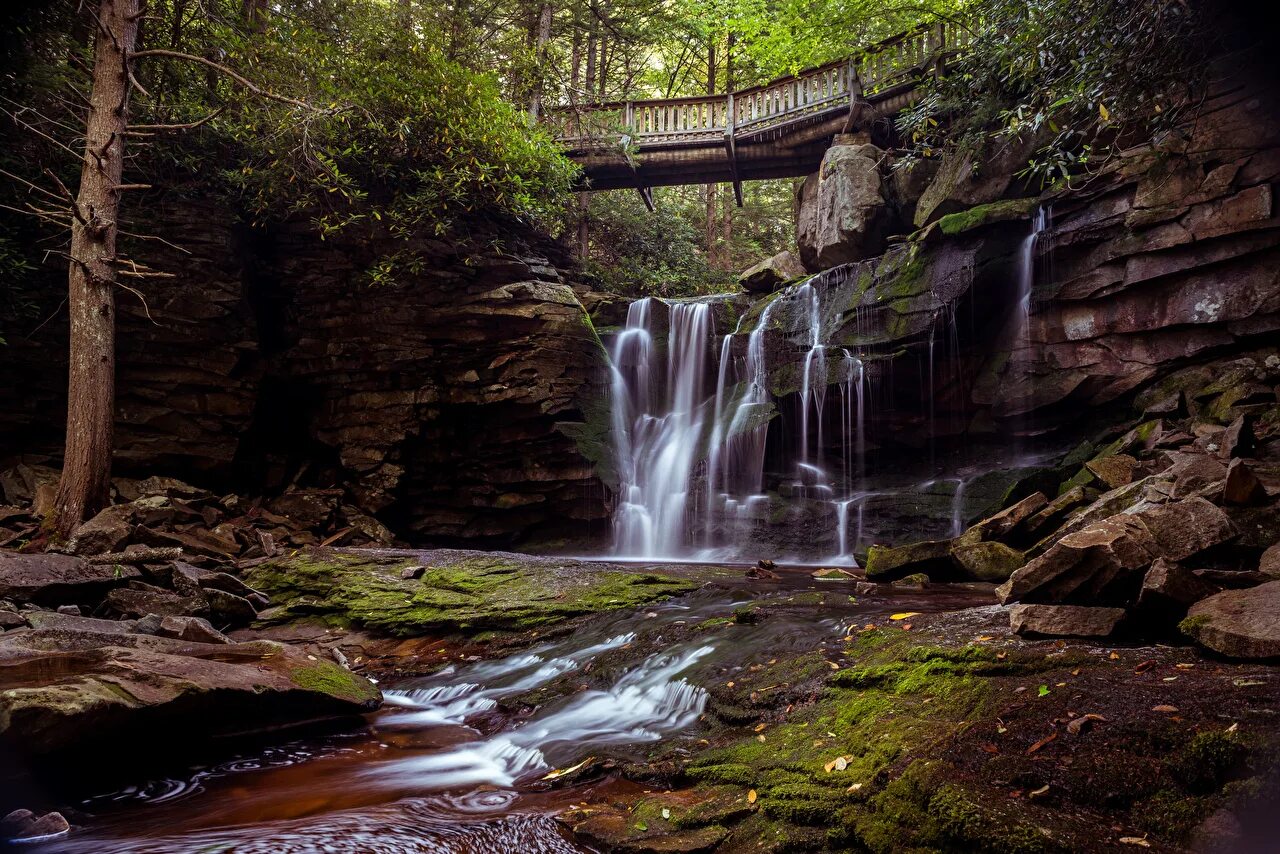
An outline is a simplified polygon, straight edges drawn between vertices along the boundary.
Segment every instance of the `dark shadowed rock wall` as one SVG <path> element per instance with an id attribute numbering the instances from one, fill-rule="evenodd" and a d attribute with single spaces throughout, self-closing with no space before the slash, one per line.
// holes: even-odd
<path id="1" fill-rule="evenodd" d="M 172 197 L 153 201 L 152 229 L 184 252 L 152 241 L 131 251 L 154 268 L 175 274 L 139 285 L 147 303 L 121 292 L 118 348 L 117 469 L 120 473 L 179 475 L 212 487 L 255 494 L 296 486 L 342 487 L 352 502 L 389 523 L 398 535 L 415 543 L 568 546 L 608 534 L 604 490 L 579 446 L 600 449 L 590 438 L 604 428 L 583 416 L 599 400 L 605 360 L 598 338 L 573 289 L 547 257 L 556 247 L 532 244 L 509 228 L 499 245 L 486 230 L 464 241 L 423 241 L 413 245 L 421 261 L 394 284 L 372 285 L 366 272 L 381 254 L 406 247 L 376 234 L 319 241 L 305 223 L 261 231 L 243 228 L 225 208 L 206 199 Z M 65 388 L 65 312 L 57 312 L 47 324 L 0 347 L 0 401 L 0 455 L 59 453 Z M 58 271 L 49 271 L 49 294 L 60 296 Z"/>

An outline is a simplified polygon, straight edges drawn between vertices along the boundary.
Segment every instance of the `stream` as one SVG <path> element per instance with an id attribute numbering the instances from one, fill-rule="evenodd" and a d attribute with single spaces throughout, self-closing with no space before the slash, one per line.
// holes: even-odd
<path id="1" fill-rule="evenodd" d="M 854 598 L 849 583 L 814 581 L 806 570 L 792 568 L 776 583 L 718 584 L 647 608 L 598 616 L 569 635 L 494 659 L 456 662 L 431 675 L 382 684 L 386 701 L 362 730 L 257 748 L 216 765 L 192 767 L 68 804 L 75 830 L 59 841 L 26 847 L 28 851 L 106 854 L 117 852 L 404 852 L 575 852 L 591 850 L 568 839 L 552 817 L 569 805 L 643 790 L 614 772 L 552 787 L 547 780 L 591 757 L 643 762 L 648 747 L 661 740 L 686 740 L 693 751 L 709 696 L 703 687 L 749 666 L 763 655 L 776 656 L 837 642 L 851 627 L 902 610 L 935 612 L 991 603 L 989 588 L 950 586 Z M 756 625 L 731 624 L 725 617 L 753 602 L 778 607 Z M 813 606 L 788 613 L 788 602 L 812 589 L 830 593 L 815 620 Z M 692 628 L 719 617 L 709 628 Z"/>

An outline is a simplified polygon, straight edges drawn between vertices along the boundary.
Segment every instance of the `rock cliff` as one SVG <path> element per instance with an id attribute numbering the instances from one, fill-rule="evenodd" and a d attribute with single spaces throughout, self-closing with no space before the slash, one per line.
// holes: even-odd
<path id="1" fill-rule="evenodd" d="M 607 528 L 603 489 L 578 445 L 593 433 L 584 414 L 599 399 L 605 361 L 600 342 L 574 290 L 547 257 L 556 247 L 510 228 L 500 241 L 492 224 L 465 238 L 400 242 L 373 232 L 320 241 L 304 222 L 262 230 L 243 227 L 227 207 L 209 199 L 171 195 L 153 205 L 153 228 L 174 246 L 149 243 L 133 252 L 173 278 L 146 280 L 145 304 L 127 293 L 120 296 L 116 472 L 128 475 L 175 474 L 213 488 L 261 494 L 291 486 L 338 487 L 364 512 L 375 513 L 409 541 L 434 544 L 531 545 L 588 539 Z M 50 298 L 52 321 L 0 348 L 0 372 L 23 380 L 0 389 L 0 447 L 10 452 L 57 455 L 65 385 L 64 320 Z M 373 283 L 368 272 L 380 256 L 397 250 L 414 258 L 390 283 Z M 51 271 L 49 294 L 59 293 Z"/>

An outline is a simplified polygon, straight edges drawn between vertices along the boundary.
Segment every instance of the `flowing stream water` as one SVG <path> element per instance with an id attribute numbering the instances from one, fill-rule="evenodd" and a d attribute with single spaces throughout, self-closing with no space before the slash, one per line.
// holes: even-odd
<path id="1" fill-rule="evenodd" d="M 567 636 L 490 660 L 458 661 L 434 674 L 383 685 L 386 701 L 361 730 L 260 748 L 223 762 L 143 780 L 62 806 L 77 827 L 70 836 L 26 849 L 61 854 L 145 854 L 323 852 L 374 854 L 527 852 L 531 854 L 589 851 L 566 836 L 551 816 L 571 804 L 643 791 L 611 771 L 555 789 L 547 779 L 592 757 L 643 761 L 649 746 L 666 739 L 695 750 L 709 696 L 702 686 L 727 679 L 760 659 L 825 646 L 836 648 L 851 625 L 881 620 L 894 610 L 938 611 L 989 603 L 990 591 L 944 588 L 869 598 L 833 597 L 820 611 L 782 611 L 756 624 L 692 630 L 710 618 L 724 618 L 747 602 L 783 600 L 803 590 L 832 589 L 830 582 L 814 582 L 807 570 L 784 569 L 781 583 L 715 583 L 687 596 L 636 610 L 599 616 Z"/>

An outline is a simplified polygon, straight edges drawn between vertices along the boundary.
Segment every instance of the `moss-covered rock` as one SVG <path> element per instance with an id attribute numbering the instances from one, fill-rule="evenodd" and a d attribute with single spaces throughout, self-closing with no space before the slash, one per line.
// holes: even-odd
<path id="1" fill-rule="evenodd" d="M 950 541 L 925 541 L 893 547 L 874 545 L 869 550 L 866 563 L 866 574 L 869 579 L 888 580 L 920 572 L 932 577 L 934 573 L 947 573 L 955 571 L 950 559 Z"/>
<path id="2" fill-rule="evenodd" d="M 954 546 L 950 553 L 953 560 L 963 569 L 967 576 L 975 580 L 996 583 L 1006 581 L 1010 575 L 1025 563 L 1025 557 L 1021 551 L 999 542 L 981 542 L 961 543 Z"/>
<path id="3" fill-rule="evenodd" d="M 526 630 L 584 614 L 637 606 L 693 590 L 699 582 L 677 576 L 674 571 L 637 571 L 617 565 L 499 553 L 441 550 L 418 552 L 364 553 L 357 551 L 313 550 L 263 563 L 248 574 L 247 582 L 269 594 L 277 604 L 271 615 L 276 620 L 313 616 L 336 625 L 353 625 L 404 637 L 427 632 L 471 632 L 488 629 Z M 404 577 L 406 569 L 424 567 L 419 577 Z"/>

